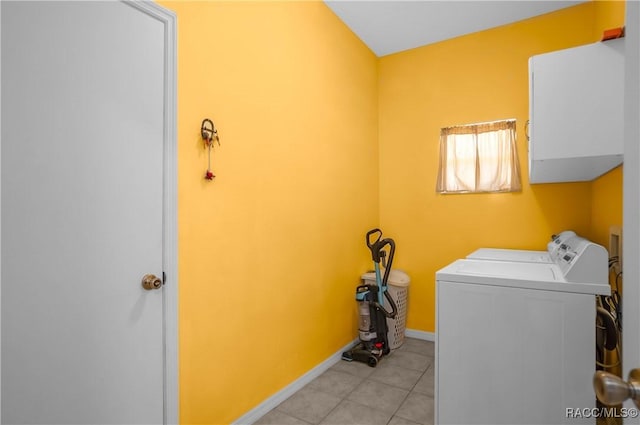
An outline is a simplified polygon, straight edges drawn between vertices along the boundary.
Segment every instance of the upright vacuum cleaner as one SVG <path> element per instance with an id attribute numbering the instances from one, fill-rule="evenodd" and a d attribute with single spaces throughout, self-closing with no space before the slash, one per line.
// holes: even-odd
<path id="1" fill-rule="evenodd" d="M 397 311 L 397 306 L 387 290 L 387 283 L 395 252 L 395 242 L 389 238 L 382 239 L 382 231 L 376 228 L 366 233 L 366 243 L 371 252 L 375 270 L 376 284 L 364 284 L 356 287 L 356 300 L 358 304 L 359 316 L 359 343 L 351 349 L 342 353 L 342 359 L 348 361 L 357 361 L 366 363 L 371 367 L 377 366 L 379 360 L 390 353 L 388 334 L 387 318 L 395 318 Z M 384 298 L 386 298 L 391 308 L 390 312 L 384 308 Z M 380 266 L 381 262 L 384 267 L 384 274 L 382 274 Z"/>

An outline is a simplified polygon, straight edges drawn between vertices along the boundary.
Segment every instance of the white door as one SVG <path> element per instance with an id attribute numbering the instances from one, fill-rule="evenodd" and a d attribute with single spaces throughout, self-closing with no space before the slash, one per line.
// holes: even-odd
<path id="1" fill-rule="evenodd" d="M 163 180 L 167 139 L 167 77 L 166 23 L 134 5 L 118 2 L 1 2 L 2 79 L 1 200 L 1 338 L 2 424 L 110 424 L 163 423 L 165 412 L 165 356 L 163 322 L 165 288 L 145 291 L 140 282 L 145 273 L 162 278 L 166 263 L 162 239 L 167 237 L 163 214 L 167 194 Z"/>

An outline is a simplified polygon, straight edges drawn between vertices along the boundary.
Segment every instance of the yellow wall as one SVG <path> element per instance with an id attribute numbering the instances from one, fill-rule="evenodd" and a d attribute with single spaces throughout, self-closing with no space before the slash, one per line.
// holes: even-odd
<path id="1" fill-rule="evenodd" d="M 357 328 L 354 293 L 360 274 L 371 265 L 364 239 L 365 232 L 378 224 L 377 72 L 375 56 L 350 32 L 324 4 L 317 2 L 159 2 L 178 15 L 179 263 L 180 423 L 228 424 L 321 362 L 355 337 Z M 201 120 L 211 118 L 219 129 L 222 145 L 213 149 L 212 168 L 217 177 L 212 183 L 203 179 L 208 160 L 199 135 Z"/>
<path id="2" fill-rule="evenodd" d="M 481 246 L 538 249 L 545 246 L 549 235 L 565 229 L 572 229 L 581 234 L 591 235 L 592 183 L 528 185 L 527 145 L 524 128 L 528 115 L 528 58 L 533 55 L 597 41 L 617 13 L 605 4 L 592 2 L 513 24 L 449 40 L 381 58 L 379 62 L 380 217 L 382 229 L 395 238 L 398 245 L 397 267 L 404 269 L 412 276 L 408 321 L 408 328 L 435 331 L 435 289 L 434 274 L 440 268 Z M 435 193 L 440 128 L 453 125 L 503 119 L 516 118 L 518 147 L 523 180 L 523 192 L 506 194 L 440 195 Z M 609 180 L 599 180 L 595 190 L 600 194 L 600 187 L 609 187 Z M 619 5 L 612 2 L 610 6 L 619 11 Z M 616 180 L 612 185 L 620 189 Z"/>

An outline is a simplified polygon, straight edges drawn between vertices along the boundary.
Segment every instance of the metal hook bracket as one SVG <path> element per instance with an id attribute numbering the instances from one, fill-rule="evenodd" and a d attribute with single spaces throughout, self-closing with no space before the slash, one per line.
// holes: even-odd
<path id="1" fill-rule="evenodd" d="M 212 120 L 206 118 L 202 121 L 201 130 L 201 134 L 202 138 L 207 146 L 211 146 L 214 140 L 220 145 L 220 142 L 217 130 Z"/>

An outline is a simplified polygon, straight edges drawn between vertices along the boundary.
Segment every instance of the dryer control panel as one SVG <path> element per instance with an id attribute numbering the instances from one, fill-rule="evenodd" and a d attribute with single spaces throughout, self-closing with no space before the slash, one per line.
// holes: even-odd
<path id="1" fill-rule="evenodd" d="M 547 249 L 549 256 L 553 259 L 558 251 L 559 250 L 566 250 L 567 246 L 566 245 L 567 240 L 577 236 L 575 232 L 570 230 L 566 230 L 556 235 L 552 235 L 551 240 L 547 245 Z"/>
<path id="2" fill-rule="evenodd" d="M 554 246 L 554 250 L 549 249 L 549 253 L 551 258 L 559 267 L 567 281 L 572 282 L 597 283 L 608 282 L 607 274 L 608 270 L 608 254 L 605 248 L 586 239 L 574 234 L 574 236 L 569 237 L 562 242 Z"/>

